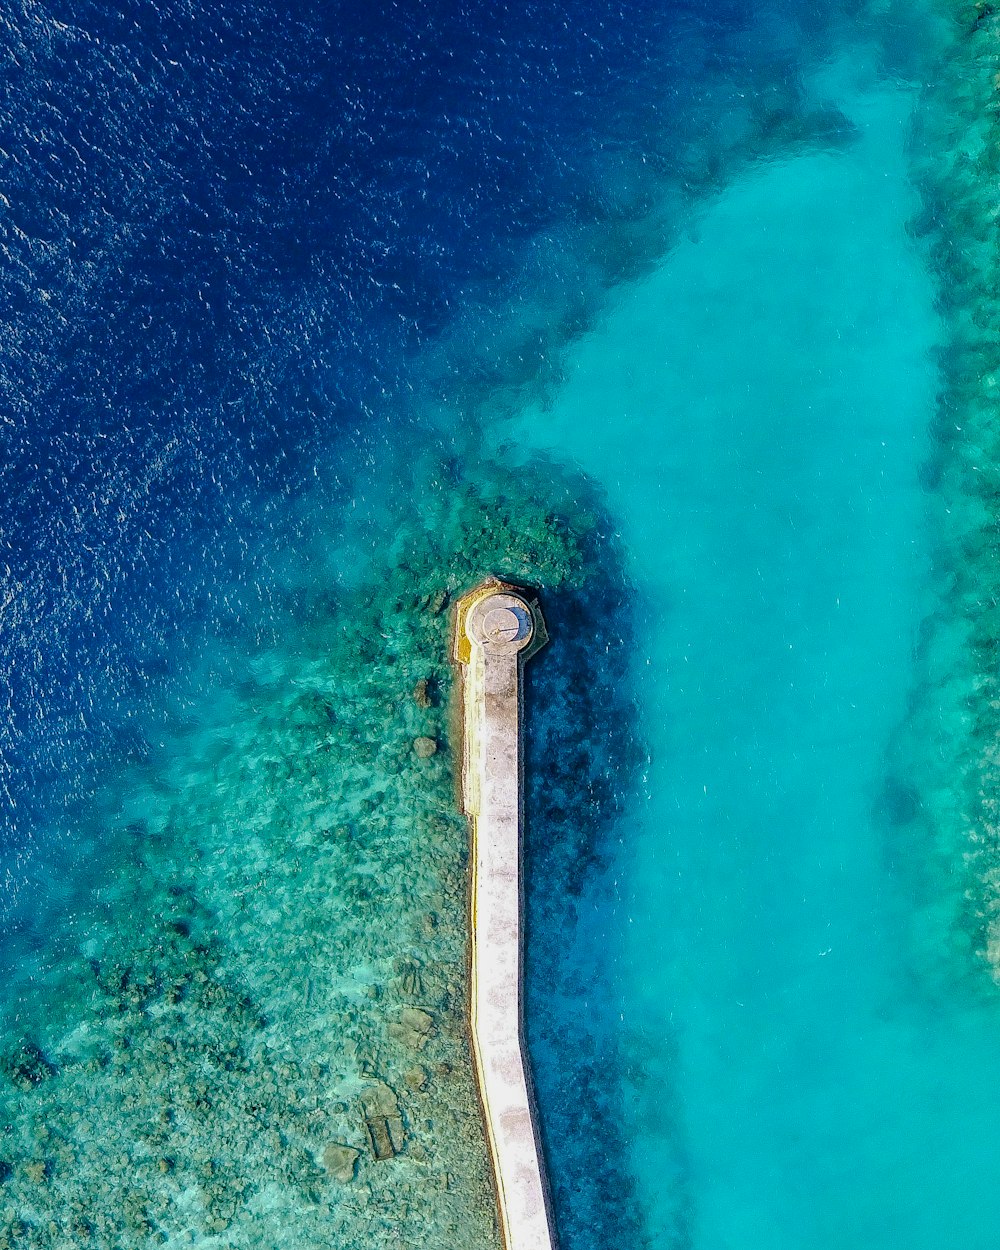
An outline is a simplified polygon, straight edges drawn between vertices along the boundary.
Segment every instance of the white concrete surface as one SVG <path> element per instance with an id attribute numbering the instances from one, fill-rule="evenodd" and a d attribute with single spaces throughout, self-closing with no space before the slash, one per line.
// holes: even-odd
<path id="1" fill-rule="evenodd" d="M 464 740 L 463 799 L 472 827 L 472 1037 L 506 1250 L 552 1250 L 555 1244 L 522 1039 L 521 828 L 520 666 L 526 653 L 534 651 L 545 630 L 533 607 L 511 587 L 489 581 L 459 602 L 456 629 L 456 655 L 463 667 Z"/>

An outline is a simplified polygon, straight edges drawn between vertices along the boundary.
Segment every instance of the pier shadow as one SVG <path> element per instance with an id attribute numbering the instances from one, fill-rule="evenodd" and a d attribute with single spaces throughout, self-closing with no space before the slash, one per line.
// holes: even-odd
<path id="1" fill-rule="evenodd" d="M 585 584 L 542 594 L 542 605 L 552 643 L 525 670 L 525 999 L 526 1031 L 559 1243 L 563 1250 L 684 1247 L 691 1244 L 687 1173 L 679 1114 L 672 1088 L 673 1044 L 670 1038 L 641 1039 L 624 1022 L 628 991 L 622 977 L 628 909 L 618 896 L 617 882 L 629 873 L 631 856 L 622 838 L 622 824 L 640 802 L 640 777 L 646 759 L 631 670 L 637 599 L 624 574 L 623 556 L 608 521 L 593 528 Z M 661 1183 L 672 1192 L 671 1227 L 651 1226 L 635 1174 L 643 1109 L 656 1105 L 656 1147 L 675 1162 Z"/>

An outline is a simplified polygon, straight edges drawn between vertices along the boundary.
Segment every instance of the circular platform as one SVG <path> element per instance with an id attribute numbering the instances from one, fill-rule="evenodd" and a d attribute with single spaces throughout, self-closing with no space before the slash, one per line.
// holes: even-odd
<path id="1" fill-rule="evenodd" d="M 469 611 L 466 623 L 466 632 L 471 642 L 491 651 L 518 652 L 528 645 L 534 632 L 534 625 L 531 607 L 520 596 L 507 592 L 498 592 L 485 597 Z"/>

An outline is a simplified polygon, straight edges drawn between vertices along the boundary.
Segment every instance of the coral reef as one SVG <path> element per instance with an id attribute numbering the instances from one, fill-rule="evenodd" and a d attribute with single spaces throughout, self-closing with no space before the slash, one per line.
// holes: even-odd
<path id="1" fill-rule="evenodd" d="M 104 863 L 113 864 L 84 917 L 76 916 L 59 944 L 64 953 L 31 981 L 8 987 L 0 1052 L 0 1247 L 62 1247 L 294 1245 L 497 1246 L 498 1230 L 466 1034 L 466 825 L 455 804 L 450 728 L 449 600 L 488 570 L 562 595 L 597 575 L 596 511 L 582 504 L 550 509 L 556 475 L 543 465 L 512 475 L 481 465 L 473 482 L 443 461 L 414 467 L 421 480 L 444 483 L 431 501 L 423 489 L 419 513 L 397 502 L 392 542 L 351 584 L 332 589 L 320 569 L 289 593 L 286 634 L 278 648 L 245 654 L 226 641 L 191 683 L 204 702 L 180 701 L 171 719 L 173 730 L 148 760 L 114 783 L 121 796 Z"/>
<path id="2" fill-rule="evenodd" d="M 935 560 L 938 606 L 924 627 L 919 650 L 919 687 L 891 752 L 890 774 L 879 803 L 900 872 L 908 877 L 920 899 L 915 938 L 924 972 L 944 985 L 963 975 L 973 989 L 983 959 L 1000 981 L 1000 767 L 1000 534 L 997 504 L 1000 467 L 1000 428 L 996 419 L 1000 370 L 1000 323 L 996 293 L 1000 280 L 1000 253 L 995 189 L 1000 143 L 1000 18 L 987 3 L 945 10 L 954 30 L 949 54 L 925 93 L 914 145 L 914 167 L 926 206 L 917 227 L 940 279 L 939 302 L 947 333 L 940 352 L 941 383 L 936 432 L 936 458 L 926 469 L 939 537 Z"/>

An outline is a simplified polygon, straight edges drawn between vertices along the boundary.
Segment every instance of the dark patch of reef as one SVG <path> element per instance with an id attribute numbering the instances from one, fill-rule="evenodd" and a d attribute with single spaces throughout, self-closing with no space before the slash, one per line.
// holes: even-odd
<path id="1" fill-rule="evenodd" d="M 620 820 L 637 808 L 646 758 L 635 698 L 634 636 L 643 608 L 639 591 L 626 580 L 626 553 L 600 506 L 583 539 L 584 564 L 592 571 L 583 583 L 570 580 L 546 594 L 543 607 L 553 644 L 532 661 L 526 677 L 525 842 L 528 913 L 526 983 L 528 1027 L 541 1109 L 541 1123 L 562 1246 L 569 1250 L 587 1250 L 596 1244 L 612 1250 L 686 1244 L 690 1233 L 681 1142 L 677 1141 L 677 1168 L 663 1183 L 676 1195 L 674 1225 L 653 1237 L 645 1222 L 631 1154 L 632 1114 L 638 1085 L 657 1067 L 654 1058 L 638 1054 L 618 1011 L 617 967 L 626 922 L 611 890 L 613 875 L 627 873 Z M 658 1102 L 668 1105 L 672 1074 L 659 1071 Z"/>
<path id="2" fill-rule="evenodd" d="M 944 988 L 962 979 L 972 993 L 989 988 L 980 975 L 984 966 L 1000 981 L 1000 419 L 1000 228 L 996 192 L 1000 160 L 1000 12 L 982 2 L 944 12 L 953 29 L 948 55 L 932 74 L 917 116 L 912 160 L 925 205 L 915 227 L 939 276 L 938 302 L 946 332 L 939 359 L 941 375 L 934 456 L 924 470 L 939 538 L 934 563 L 938 606 L 921 631 L 918 662 L 919 684 L 890 753 L 889 776 L 876 805 L 888 832 L 892 864 L 919 900 L 914 938 L 922 975 Z"/>

